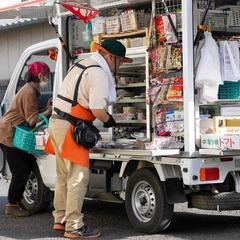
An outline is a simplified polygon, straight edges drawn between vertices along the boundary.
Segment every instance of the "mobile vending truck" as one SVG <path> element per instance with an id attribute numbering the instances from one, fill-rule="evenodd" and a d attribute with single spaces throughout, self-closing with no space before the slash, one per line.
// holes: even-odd
<path id="1" fill-rule="evenodd" d="M 51 22 L 57 31 L 58 38 L 38 43 L 29 47 L 24 51 L 15 68 L 1 106 L 1 114 L 4 114 L 16 93 L 23 84 L 23 75 L 28 64 L 36 60 L 46 62 L 51 68 L 51 75 L 48 86 L 41 90 L 40 107 L 45 105 L 48 98 L 55 98 L 68 69 L 72 64 L 91 55 L 86 49 L 89 48 L 89 32 L 93 35 L 94 42 L 110 38 L 120 39 L 127 47 L 127 57 L 133 58 L 133 63 L 122 65 L 116 75 L 117 103 L 108 109 L 117 122 L 117 126 L 110 129 L 103 129 L 102 123 L 95 121 L 95 125 L 99 128 L 102 137 L 90 153 L 90 181 L 86 197 L 111 202 L 125 202 L 126 210 L 130 222 L 137 231 L 148 233 L 158 233 L 164 231 L 171 223 L 174 204 L 186 202 L 190 208 L 221 211 L 240 209 L 240 141 L 239 130 L 240 122 L 238 97 L 232 93 L 237 88 L 239 78 L 233 81 L 224 82 L 221 75 L 216 80 L 221 84 L 202 83 L 203 88 L 199 87 L 196 78 L 201 64 L 200 46 L 204 35 L 207 43 L 207 32 L 212 34 L 216 39 L 227 41 L 226 35 L 236 42 L 235 37 L 240 31 L 240 24 L 233 21 L 235 14 L 240 14 L 240 6 L 236 5 L 236 1 L 199 1 L 195 0 L 139 1 L 132 0 L 108 1 L 98 0 L 90 1 L 91 7 L 81 0 L 71 1 L 60 0 L 51 7 Z M 35 212 L 45 211 L 53 197 L 55 177 L 55 160 L 53 155 L 43 154 L 41 144 L 37 143 L 37 151 L 32 153 L 36 158 L 36 164 L 29 177 L 24 196 L 24 206 Z M 4 178 L 9 179 L 9 172 L 5 163 L 1 172 Z M 210 77 L 214 68 L 211 64 L 207 72 Z M 219 95 L 230 91 L 230 96 L 224 97 Z M 107 15 L 114 7 L 115 15 Z M 239 72 L 239 62 L 234 66 Z M 234 84 L 229 91 L 227 89 L 229 84 Z M 100 15 L 93 18 L 96 10 Z M 116 16 L 116 8 L 121 10 Z M 200 59 L 197 67 L 196 63 L 197 57 Z M 219 92 L 216 100 L 216 87 Z M 88 16 L 90 16 L 91 28 L 90 28 Z M 198 28 L 199 23 L 205 27 Z M 35 12 L 33 7 L 29 13 Z M 2 162 L 6 162 L 2 156 Z M 205 100 L 200 99 L 205 96 Z"/>

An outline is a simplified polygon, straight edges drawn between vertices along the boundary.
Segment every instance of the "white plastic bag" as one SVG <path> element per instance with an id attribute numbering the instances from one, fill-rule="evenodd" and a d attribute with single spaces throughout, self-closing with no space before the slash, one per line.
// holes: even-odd
<path id="1" fill-rule="evenodd" d="M 217 44 L 213 38 L 212 37 L 211 32 L 204 32 L 205 37 L 205 41 L 204 46 L 201 51 L 201 58 L 197 69 L 196 80 L 195 79 L 196 86 L 201 88 L 204 84 L 215 86 L 219 84 L 223 84 L 221 76 L 220 66 L 220 62 L 219 49 Z"/>
<path id="2" fill-rule="evenodd" d="M 240 79 L 239 60 L 239 49 L 238 42 L 236 41 L 221 41 L 220 44 L 220 53 L 221 71 L 222 79 L 225 81 L 237 81 Z"/>

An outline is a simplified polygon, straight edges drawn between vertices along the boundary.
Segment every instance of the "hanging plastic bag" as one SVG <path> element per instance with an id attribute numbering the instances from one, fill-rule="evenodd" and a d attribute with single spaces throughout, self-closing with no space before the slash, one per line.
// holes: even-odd
<path id="1" fill-rule="evenodd" d="M 231 42 L 226 41 L 222 41 L 221 43 L 220 41 L 220 53 L 221 71 L 222 79 L 225 81 L 237 81 L 240 79 L 239 60 L 239 49 L 238 42 L 236 41 L 229 41 Z"/>
<path id="2" fill-rule="evenodd" d="M 202 100 L 205 101 L 210 102 L 214 102 L 218 100 L 218 96 L 219 84 L 213 85 L 204 84 L 202 90 Z"/>
<path id="3" fill-rule="evenodd" d="M 204 46 L 201 51 L 201 58 L 197 69 L 196 80 L 196 86 L 201 88 L 204 84 L 215 86 L 218 84 L 223 84 L 221 76 L 220 66 L 220 62 L 219 49 L 217 44 L 213 38 L 211 34 L 211 32 L 204 32 L 205 37 L 205 41 Z"/>

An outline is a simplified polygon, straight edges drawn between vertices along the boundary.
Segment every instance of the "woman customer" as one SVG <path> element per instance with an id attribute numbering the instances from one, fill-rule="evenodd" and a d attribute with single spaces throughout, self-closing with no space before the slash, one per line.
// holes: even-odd
<path id="1" fill-rule="evenodd" d="M 25 151 L 24 151 L 13 146 L 13 138 L 15 130 L 15 126 L 27 123 L 29 126 L 34 127 L 36 123 L 42 120 L 42 118 L 38 116 L 39 111 L 38 106 L 38 98 L 40 95 L 40 87 L 46 84 L 50 74 L 50 69 L 48 65 L 43 62 L 38 61 L 29 65 L 24 78 L 26 83 L 18 92 L 12 102 L 8 110 L 0 120 L 0 146 L 9 165 L 12 177 L 8 192 L 8 203 L 6 206 L 5 215 L 13 217 L 23 217 L 30 216 L 30 212 L 25 208 L 21 202 L 25 188 L 31 169 L 32 164 L 35 160 L 34 156 Z M 50 99 L 42 113 L 43 115 L 48 116 L 51 114 L 51 99 Z"/>

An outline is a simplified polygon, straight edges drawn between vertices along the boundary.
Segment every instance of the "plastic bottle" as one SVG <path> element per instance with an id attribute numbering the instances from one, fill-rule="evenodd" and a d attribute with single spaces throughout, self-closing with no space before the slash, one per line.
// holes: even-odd
<path id="1" fill-rule="evenodd" d="M 86 24 L 86 34 L 88 39 L 89 45 L 90 43 L 93 39 L 92 34 L 92 25 L 90 21 Z"/>

